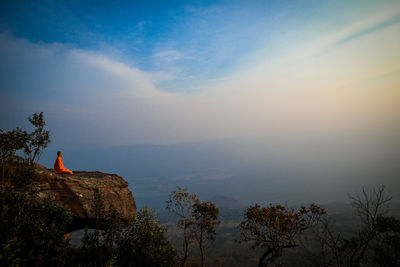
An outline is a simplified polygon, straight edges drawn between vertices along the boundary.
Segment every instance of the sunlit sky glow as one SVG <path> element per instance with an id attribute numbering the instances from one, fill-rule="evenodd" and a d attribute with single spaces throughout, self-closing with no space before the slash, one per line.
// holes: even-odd
<path id="1" fill-rule="evenodd" d="M 142 1 L 114 2 L 86 1 L 2 1 L 0 5 L 0 128 L 9 129 L 25 124 L 26 118 L 34 112 L 43 111 L 55 144 L 62 146 L 105 146 L 144 143 L 180 143 L 236 137 L 320 135 L 331 134 L 340 136 L 344 133 L 361 134 L 379 131 L 386 132 L 397 130 L 400 112 L 400 5 L 398 1 Z"/>

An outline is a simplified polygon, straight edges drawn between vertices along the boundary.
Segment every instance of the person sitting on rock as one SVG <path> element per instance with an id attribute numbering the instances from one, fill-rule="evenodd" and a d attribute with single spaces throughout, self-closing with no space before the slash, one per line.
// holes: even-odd
<path id="1" fill-rule="evenodd" d="M 65 168 L 63 164 L 62 156 L 62 152 L 60 151 L 58 151 L 57 154 L 58 157 L 57 158 L 55 161 L 54 168 L 56 173 L 59 174 L 72 174 L 72 171 L 68 169 Z"/>

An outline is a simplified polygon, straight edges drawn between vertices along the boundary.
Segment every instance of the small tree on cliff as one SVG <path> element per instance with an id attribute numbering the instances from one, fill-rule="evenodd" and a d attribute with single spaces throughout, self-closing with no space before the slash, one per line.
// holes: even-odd
<path id="1" fill-rule="evenodd" d="M 303 206 L 297 210 L 280 205 L 273 205 L 271 204 L 267 207 L 262 207 L 257 204 L 248 208 L 245 214 L 245 220 L 240 223 L 238 227 L 240 232 L 240 238 L 239 242 L 253 242 L 253 247 L 262 247 L 267 249 L 259 260 L 259 266 L 266 266 L 282 255 L 282 249 L 295 247 L 297 235 L 316 224 L 321 216 L 325 214 L 325 210 L 314 204 L 312 204 L 307 208 Z"/>
<path id="2" fill-rule="evenodd" d="M 205 267 L 205 251 L 204 253 L 205 245 L 206 240 L 215 240 L 216 236 L 216 226 L 220 224 L 218 220 L 219 211 L 215 204 L 211 202 L 201 202 L 197 200 L 195 204 L 193 209 L 194 225 L 194 230 L 196 238 L 198 242 L 201 256 L 201 266 Z"/>
<path id="3" fill-rule="evenodd" d="M 43 151 L 51 141 L 49 131 L 44 130 L 45 123 L 43 115 L 43 111 L 39 114 L 35 113 L 30 117 L 27 118 L 35 128 L 34 132 L 28 133 L 17 127 L 15 130 L 6 132 L 0 129 L 0 149 L 1 187 L 8 186 L 19 186 L 19 187 L 27 185 L 32 180 L 34 164 L 38 162 Z M 24 150 L 24 159 L 17 157 L 15 153 L 19 150 Z"/>
<path id="4" fill-rule="evenodd" d="M 183 242 L 182 247 L 183 253 L 181 261 L 181 266 L 184 267 L 188 258 L 190 244 L 194 242 L 194 231 L 193 227 L 195 223 L 193 211 L 194 205 L 199 201 L 197 196 L 188 192 L 187 188 L 183 188 L 178 185 L 177 190 L 173 190 L 169 196 L 169 198 L 166 203 L 167 203 L 166 209 L 171 212 L 178 216 L 178 227 L 183 230 Z"/>
<path id="5" fill-rule="evenodd" d="M 28 118 L 29 122 L 36 128 L 32 133 L 27 134 L 27 138 L 24 147 L 25 159 L 31 164 L 37 163 L 39 161 L 44 149 L 46 148 L 51 141 L 50 138 L 50 132 L 43 129 L 46 124 L 44 120 L 43 112 L 39 113 L 40 114 L 34 113 L 33 116 Z"/>

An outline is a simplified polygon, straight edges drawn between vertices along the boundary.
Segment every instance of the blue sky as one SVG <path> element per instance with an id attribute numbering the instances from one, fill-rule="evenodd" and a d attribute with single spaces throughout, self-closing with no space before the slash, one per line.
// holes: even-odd
<path id="1" fill-rule="evenodd" d="M 243 61 L 254 51 L 268 48 L 266 59 L 276 56 L 276 48 L 298 40 L 314 38 L 324 32 L 332 30 L 365 15 L 369 11 L 377 7 L 377 2 L 357 1 L 352 2 L 342 1 L 160 1 L 31 1 L 3 1 L 1 11 L 1 28 L 18 38 L 24 38 L 34 43 L 56 43 L 67 44 L 75 48 L 96 51 L 145 71 L 158 72 L 167 72 L 175 77 L 173 82 L 167 80 L 159 85 L 160 89 L 175 91 L 183 90 L 190 91 L 190 84 L 203 80 L 220 78 L 239 68 Z"/>
<path id="2" fill-rule="evenodd" d="M 68 146 L 92 145 L 101 146 L 140 143 L 179 143 L 239 136 L 264 136 L 268 134 L 290 136 L 325 133 L 363 132 L 367 129 L 376 129 L 383 117 L 395 117 L 399 112 L 399 80 L 400 4 L 395 1 L 97 1 L 1 1 L 0 6 L 0 112 L 0 128 L 9 129 L 22 124 L 34 112 L 44 111 L 50 129 L 56 138 L 54 144 Z"/>
<path id="3" fill-rule="evenodd" d="M 208 141 L 235 144 L 238 161 L 248 162 L 251 170 L 252 162 L 267 166 L 276 162 L 280 166 L 311 170 L 321 174 L 318 184 L 344 186 L 339 177 L 350 180 L 354 173 L 361 173 L 366 184 L 388 181 L 393 186 L 398 179 L 396 169 L 391 172 L 390 166 L 398 166 L 400 143 L 400 1 L 339 0 L 259 1 L 254 0 L 228 1 L 22 1 L 2 0 L 0 4 L 0 129 L 11 130 L 18 126 L 29 130 L 27 118 L 35 112 L 43 112 L 52 141 L 43 156 L 51 164 L 55 151 L 97 151 L 91 148 L 105 148 L 135 144 L 177 144 Z M 77 157 L 76 153 L 65 154 L 67 164 Z M 308 182 L 300 178 L 303 188 L 308 187 Z M 322 175 L 332 171 L 334 175 Z M 324 182 L 334 176 L 330 183 Z"/>

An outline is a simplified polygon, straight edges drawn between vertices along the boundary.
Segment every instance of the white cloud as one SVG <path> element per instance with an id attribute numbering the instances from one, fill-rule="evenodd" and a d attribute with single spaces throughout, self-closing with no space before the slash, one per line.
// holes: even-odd
<path id="1" fill-rule="evenodd" d="M 173 83 L 178 74 L 165 68 L 156 73 L 146 72 L 95 52 L 80 50 L 61 44 L 37 44 L 5 35 L 0 36 L 1 82 L 1 92 L 9 99 L 19 98 L 12 110 L 17 112 L 24 104 L 30 108 L 30 112 L 45 111 L 51 120 L 50 124 L 58 140 L 69 139 L 71 143 L 112 144 L 143 143 L 175 143 L 240 136 L 269 135 L 295 136 L 310 133 L 318 134 L 343 132 L 352 128 L 357 131 L 376 125 L 375 115 L 390 112 L 383 108 L 388 102 L 378 102 L 391 98 L 390 106 L 395 106 L 398 95 L 383 90 L 376 94 L 376 85 L 364 85 L 363 80 L 398 69 L 398 36 L 399 26 L 395 25 L 359 38 L 325 54 L 315 57 L 312 52 L 321 49 L 370 24 L 360 23 L 365 26 L 351 26 L 351 30 L 343 30 L 346 34 L 328 34 L 327 41 L 303 47 L 300 51 L 312 51 L 298 56 L 296 48 L 271 62 L 259 57 L 229 76 L 211 81 L 199 81 L 195 79 L 191 86 L 202 89 L 196 94 L 170 93 L 157 89 L 157 82 L 169 80 Z M 168 64 L 188 56 L 179 51 L 166 49 L 153 57 Z M 394 77 L 390 83 L 384 85 L 388 88 L 400 81 Z M 396 107 L 391 112 L 399 112 Z"/>

